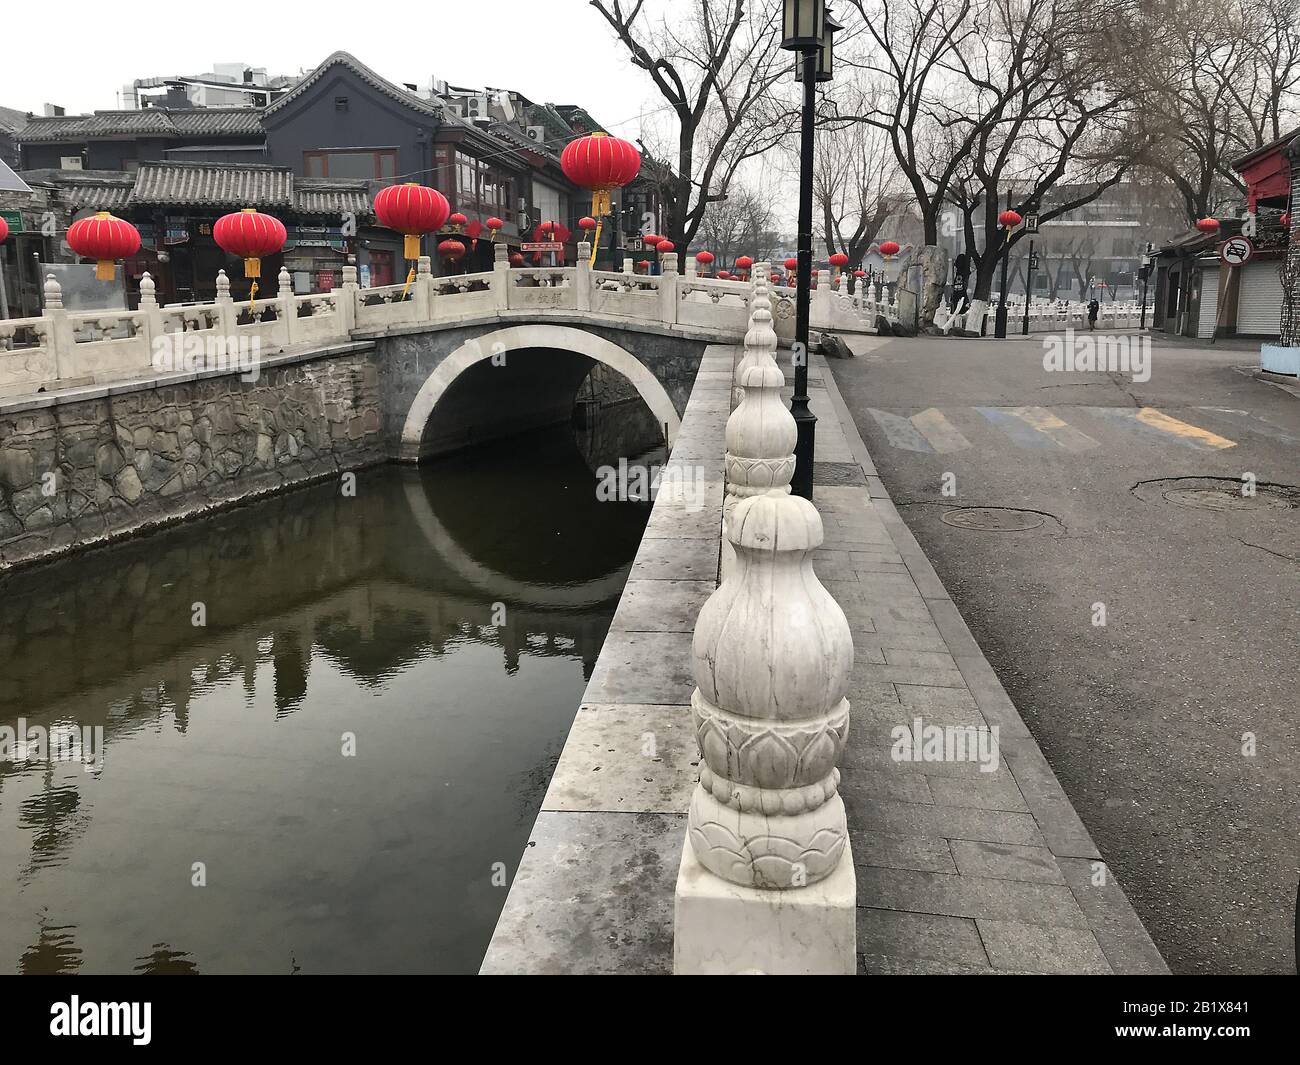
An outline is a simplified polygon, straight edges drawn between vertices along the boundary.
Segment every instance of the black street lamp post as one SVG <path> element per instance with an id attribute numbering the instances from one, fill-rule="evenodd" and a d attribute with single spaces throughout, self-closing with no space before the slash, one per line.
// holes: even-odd
<path id="1" fill-rule="evenodd" d="M 794 353 L 795 378 L 791 409 L 797 428 L 795 451 L 796 464 L 791 486 L 793 493 L 808 499 L 812 497 L 816 418 L 809 408 L 808 384 L 809 335 L 812 264 L 814 126 L 817 82 L 830 80 L 833 74 L 833 35 L 841 27 L 826 13 L 824 0 L 784 0 L 782 48 L 796 52 L 795 78 L 803 86 L 796 282 L 796 323 Z"/>
<path id="2" fill-rule="evenodd" d="M 1007 335 L 1008 308 L 1007 301 L 1008 267 L 1010 236 L 1010 227 L 1003 223 L 1000 230 L 1002 235 L 1000 292 L 998 305 L 995 316 L 995 338 L 1005 339 Z M 1008 190 L 1006 208 L 1009 212 L 1011 208 L 1011 194 Z"/>
<path id="3" fill-rule="evenodd" d="M 1142 285 L 1142 302 L 1140 322 L 1140 329 L 1145 331 L 1149 277 L 1152 265 L 1151 258 L 1153 247 L 1152 242 L 1147 242 L 1146 251 L 1143 257 L 1141 273 Z"/>

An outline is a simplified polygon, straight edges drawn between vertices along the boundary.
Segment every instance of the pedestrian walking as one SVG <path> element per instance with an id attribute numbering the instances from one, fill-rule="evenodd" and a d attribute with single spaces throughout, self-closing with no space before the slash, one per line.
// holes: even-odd
<path id="1" fill-rule="evenodd" d="M 1099 311 L 1099 303 L 1095 296 L 1090 301 L 1087 306 L 1088 314 L 1088 322 L 1090 330 L 1095 330 Z"/>

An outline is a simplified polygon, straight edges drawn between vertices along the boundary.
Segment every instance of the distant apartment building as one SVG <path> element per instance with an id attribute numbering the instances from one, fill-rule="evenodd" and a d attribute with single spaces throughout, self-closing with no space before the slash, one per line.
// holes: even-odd
<path id="1" fill-rule="evenodd" d="M 122 87 L 120 109 L 135 110 L 156 107 L 170 109 L 193 108 L 263 108 L 273 103 L 288 91 L 298 79 L 290 76 L 269 77 L 265 68 L 254 68 L 241 63 L 217 63 L 212 71 L 204 74 L 142 78 Z"/>

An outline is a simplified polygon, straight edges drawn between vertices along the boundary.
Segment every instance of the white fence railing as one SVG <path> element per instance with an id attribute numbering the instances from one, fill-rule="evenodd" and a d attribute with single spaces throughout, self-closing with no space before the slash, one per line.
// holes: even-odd
<path id="1" fill-rule="evenodd" d="M 659 275 L 634 274 L 630 258 L 621 272 L 589 269 L 590 247 L 579 244 L 578 266 L 510 268 L 504 245 L 499 245 L 491 272 L 433 277 L 428 256 L 421 259 L 412 283 L 360 289 L 354 267 L 344 267 L 342 287 L 327 293 L 295 295 L 288 271 L 280 270 L 277 291 L 250 304 L 234 302 L 224 270 L 218 274 L 216 299 L 211 303 L 160 306 L 152 277 L 144 274 L 138 310 L 73 313 L 64 308 L 60 286 L 51 275 L 45 285 L 45 314 L 39 318 L 0 320 L 0 398 L 56 388 L 121 380 L 189 366 L 191 354 L 216 351 L 275 353 L 294 347 L 341 342 L 398 328 L 439 325 L 510 312 L 553 312 L 616 321 L 640 321 L 697 328 L 740 339 L 747 329 L 752 282 L 699 277 L 692 259 L 685 274 L 678 274 L 676 254 L 663 254 Z M 877 313 L 892 314 L 892 308 L 871 294 L 836 292 L 824 270 L 812 295 L 811 324 L 814 330 L 871 331 Z M 776 332 L 787 340 L 794 336 L 794 290 L 776 286 L 771 293 Z M 755 276 L 768 276 L 769 264 L 755 265 Z"/>

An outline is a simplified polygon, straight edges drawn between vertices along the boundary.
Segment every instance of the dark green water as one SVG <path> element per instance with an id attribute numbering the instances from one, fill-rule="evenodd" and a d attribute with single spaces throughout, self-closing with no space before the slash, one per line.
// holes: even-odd
<path id="1" fill-rule="evenodd" d="M 356 498 L 343 497 L 337 482 L 305 489 L 0 581 L 0 725 L 103 727 L 102 768 L 49 760 L 0 761 L 0 972 L 468 972 L 479 965 L 553 768 L 605 634 L 648 515 L 646 504 L 596 502 L 594 476 L 569 430 L 559 428 L 425 468 L 383 467 L 358 473 Z M 206 625 L 194 626 L 195 603 L 206 610 Z"/>

